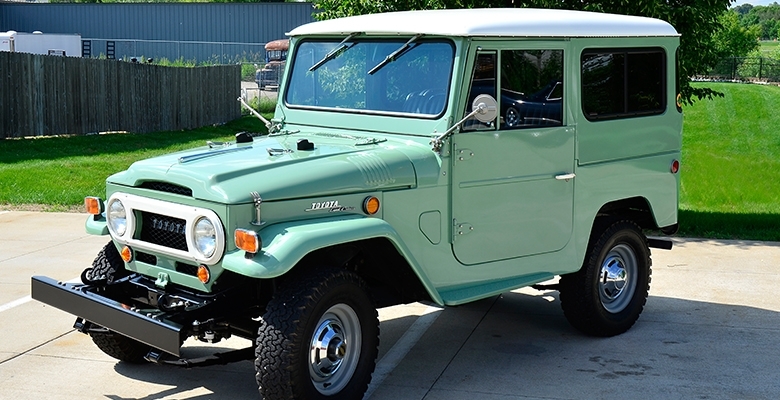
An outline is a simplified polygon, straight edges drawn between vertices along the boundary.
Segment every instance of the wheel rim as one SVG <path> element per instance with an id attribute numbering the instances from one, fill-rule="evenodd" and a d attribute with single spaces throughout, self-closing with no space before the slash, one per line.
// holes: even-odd
<path id="1" fill-rule="evenodd" d="M 611 249 L 605 258 L 601 266 L 598 285 L 600 299 L 603 306 L 609 313 L 618 313 L 624 310 L 630 302 L 636 289 L 638 273 L 638 265 L 636 257 L 633 250 L 628 246 L 624 244 L 620 244 Z"/>
<path id="2" fill-rule="evenodd" d="M 348 305 L 341 303 L 331 307 L 322 315 L 312 336 L 310 346 L 309 369 L 311 380 L 315 388 L 323 395 L 331 395 L 339 392 L 348 384 L 356 369 L 360 354 L 362 339 L 359 319 L 355 311 Z"/>
<path id="3" fill-rule="evenodd" d="M 506 114 L 505 123 L 506 121 L 507 126 L 515 126 L 519 124 L 520 118 L 518 113 L 516 109 L 510 107 L 507 111 Z"/>

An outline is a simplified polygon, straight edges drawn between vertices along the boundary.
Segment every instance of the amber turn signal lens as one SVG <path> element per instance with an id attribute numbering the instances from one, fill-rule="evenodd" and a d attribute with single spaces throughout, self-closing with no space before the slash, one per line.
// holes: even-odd
<path id="1" fill-rule="evenodd" d="M 363 205 L 363 209 L 366 214 L 370 215 L 374 215 L 379 211 L 380 207 L 380 203 L 378 198 L 372 196 L 365 199 Z"/>
<path id="2" fill-rule="evenodd" d="M 202 265 L 198 267 L 197 274 L 198 279 L 204 284 L 209 282 L 210 278 L 210 272 L 209 270 L 206 266 Z"/>
<path id="3" fill-rule="evenodd" d="M 99 198 L 95 197 L 85 197 L 84 201 L 86 212 L 92 215 L 100 215 L 103 211 L 102 202 Z"/>
<path id="4" fill-rule="evenodd" d="M 258 237 L 256 232 L 248 230 L 242 229 L 236 229 L 234 237 L 236 247 L 240 249 L 253 254 L 259 251 L 261 246 L 259 237 Z"/>
<path id="5" fill-rule="evenodd" d="M 124 246 L 121 251 L 120 254 L 121 258 L 126 262 L 130 262 L 132 259 L 132 251 L 128 246 Z"/>

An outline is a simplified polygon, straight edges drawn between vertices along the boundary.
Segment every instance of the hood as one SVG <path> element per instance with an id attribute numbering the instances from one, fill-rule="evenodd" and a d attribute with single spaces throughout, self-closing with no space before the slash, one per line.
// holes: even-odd
<path id="1" fill-rule="evenodd" d="M 392 138 L 361 137 L 333 134 L 290 135 L 256 138 L 252 143 L 212 146 L 162 156 L 134 163 L 126 170 L 108 178 L 109 182 L 127 186 L 139 186 L 147 182 L 164 182 L 190 188 L 194 198 L 228 204 L 252 202 L 251 192 L 258 192 L 265 201 L 413 187 L 417 184 L 413 162 L 436 162 L 436 157 L 429 147 Z M 313 150 L 298 150 L 298 140 L 307 139 L 313 144 Z"/>

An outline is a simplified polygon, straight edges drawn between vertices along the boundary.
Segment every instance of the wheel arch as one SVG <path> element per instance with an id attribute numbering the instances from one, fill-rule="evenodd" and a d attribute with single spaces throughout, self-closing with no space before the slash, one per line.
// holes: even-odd
<path id="1" fill-rule="evenodd" d="M 395 297 L 395 303 L 422 300 L 430 300 L 443 305 L 442 299 L 400 236 L 386 221 L 377 218 L 355 217 L 334 217 L 308 221 L 277 224 L 267 227 L 259 232 L 263 244 L 261 252 L 249 258 L 242 250 L 236 250 L 225 255 L 222 264 L 224 269 L 253 278 L 280 278 L 293 272 L 297 275 L 309 269 L 326 265 L 347 268 L 356 272 L 367 282 L 374 295 L 379 295 L 380 306 L 392 304 Z"/>
<path id="2" fill-rule="evenodd" d="M 611 201 L 605 204 L 596 212 L 592 225 L 591 232 L 595 231 L 599 226 L 601 221 L 611 221 L 622 218 L 632 220 L 644 230 L 660 230 L 669 235 L 676 233 L 678 227 L 677 223 L 667 226 L 661 226 L 651 204 L 650 200 L 642 196 L 638 196 Z"/>

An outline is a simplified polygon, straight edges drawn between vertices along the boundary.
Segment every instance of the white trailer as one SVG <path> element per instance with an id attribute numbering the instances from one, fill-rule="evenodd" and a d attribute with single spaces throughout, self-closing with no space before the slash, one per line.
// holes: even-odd
<path id="1" fill-rule="evenodd" d="M 4 33 L 0 33 L 0 51 L 4 51 L 26 53 L 78 57 L 82 57 L 81 48 L 81 36 L 78 34 L 45 34 L 39 31 L 31 33 L 22 33 L 14 31 L 9 31 Z"/>

